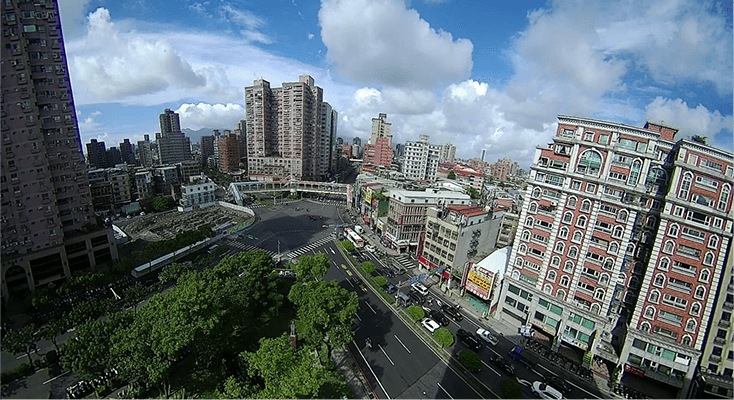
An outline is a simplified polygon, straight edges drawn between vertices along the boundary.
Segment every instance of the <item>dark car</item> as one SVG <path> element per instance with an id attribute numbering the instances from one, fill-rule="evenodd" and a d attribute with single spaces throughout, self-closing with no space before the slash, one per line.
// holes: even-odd
<path id="1" fill-rule="evenodd" d="M 451 318 L 456 321 L 459 322 L 463 320 L 463 318 L 462 314 L 460 314 L 456 308 L 449 305 L 443 305 L 442 308 L 443 312 Z"/>
<path id="2" fill-rule="evenodd" d="M 419 294 L 415 292 L 411 291 L 409 295 L 410 299 L 412 300 L 413 304 L 422 304 L 425 302 L 425 298 Z"/>
<path id="3" fill-rule="evenodd" d="M 429 316 L 437 322 L 443 326 L 447 326 L 450 324 L 450 320 L 442 313 L 440 311 L 434 310 L 429 311 Z"/>
<path id="4" fill-rule="evenodd" d="M 391 283 L 388 283 L 385 287 L 385 292 L 388 294 L 393 294 L 397 291 L 397 287 Z"/>
<path id="5" fill-rule="evenodd" d="M 515 371 L 514 366 L 511 362 L 507 360 L 500 356 L 492 354 L 489 358 L 491 362 L 497 366 L 509 375 L 514 376 Z"/>
<path id="6" fill-rule="evenodd" d="M 557 389 L 563 393 L 568 394 L 571 389 L 567 382 L 563 379 L 557 376 L 553 375 L 544 379 L 544 382 L 550 386 Z"/>
<path id="7" fill-rule="evenodd" d="M 482 346 L 481 342 L 475 337 L 475 335 L 463 329 L 459 329 L 457 332 L 457 336 L 462 343 L 471 349 L 475 351 L 479 351 Z"/>

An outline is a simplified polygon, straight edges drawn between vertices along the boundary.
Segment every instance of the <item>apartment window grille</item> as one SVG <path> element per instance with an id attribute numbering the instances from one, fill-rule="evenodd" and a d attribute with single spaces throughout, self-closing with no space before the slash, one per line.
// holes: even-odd
<path id="1" fill-rule="evenodd" d="M 581 207 L 581 211 L 584 212 L 590 212 L 591 210 L 591 204 L 592 204 L 590 200 L 584 200 L 582 203 Z"/>
<path id="2" fill-rule="evenodd" d="M 660 296 L 660 292 L 657 290 L 652 290 L 648 300 L 649 302 L 657 304 L 659 303 Z"/>
<path id="3" fill-rule="evenodd" d="M 686 172 L 683 177 L 682 179 L 680 188 L 678 192 L 678 197 L 683 199 L 687 199 L 690 191 L 691 184 L 693 177 L 692 173 L 688 172 Z"/>
<path id="4" fill-rule="evenodd" d="M 719 200 L 717 205 L 717 209 L 721 211 L 726 211 L 727 206 L 729 199 L 731 190 L 729 186 L 730 185 L 724 185 L 721 191 L 719 198 Z"/>
<path id="5" fill-rule="evenodd" d="M 700 300 L 704 299 L 704 297 L 706 292 L 704 287 L 702 286 L 698 286 L 695 291 L 693 297 Z"/>
<path id="6" fill-rule="evenodd" d="M 568 224 L 569 224 L 572 222 L 573 214 L 570 212 L 566 212 L 563 217 L 562 222 Z"/>
<path id="7" fill-rule="evenodd" d="M 649 319 L 654 319 L 655 313 L 655 308 L 651 306 L 648 306 L 645 310 L 644 316 Z"/>
<path id="8" fill-rule="evenodd" d="M 652 285 L 659 287 L 663 287 L 664 286 L 665 278 L 663 274 L 657 274 Z"/>
<path id="9" fill-rule="evenodd" d="M 708 269 L 704 269 L 700 272 L 698 280 L 702 282 L 708 282 L 710 277 L 710 273 Z"/>
<path id="10" fill-rule="evenodd" d="M 690 314 L 694 316 L 698 316 L 700 315 L 701 307 L 700 303 L 697 303 L 697 302 L 692 305 L 690 310 L 689 313 Z"/>
<path id="11" fill-rule="evenodd" d="M 578 248 L 575 246 L 571 246 L 569 249 L 568 253 L 568 257 L 571 258 L 575 259 L 577 257 L 578 253 Z"/>
<path id="12" fill-rule="evenodd" d="M 560 265 L 561 261 L 560 257 L 556 256 L 554 256 L 551 260 L 551 266 L 558 268 Z"/>
<path id="13" fill-rule="evenodd" d="M 576 226 L 580 228 L 584 228 L 586 225 L 587 218 L 584 216 L 579 216 L 577 219 L 577 221 Z"/>
<path id="14" fill-rule="evenodd" d="M 566 292 L 562 289 L 558 289 L 556 293 L 556 298 L 561 299 L 559 300 L 564 300 L 566 296 Z"/>
<path id="15" fill-rule="evenodd" d="M 566 261 L 564 265 L 563 271 L 568 273 L 572 273 L 574 269 L 574 265 L 572 261 Z"/>
<path id="16" fill-rule="evenodd" d="M 673 237 L 678 237 L 679 228 L 677 224 L 671 224 L 668 230 L 668 236 Z"/>
<path id="17" fill-rule="evenodd" d="M 602 157 L 598 152 L 591 150 L 586 150 L 580 157 L 576 170 L 576 172 L 587 175 L 598 176 L 600 169 L 602 161 Z"/>
<path id="18" fill-rule="evenodd" d="M 661 257 L 658 267 L 658 269 L 666 271 L 668 271 L 670 265 L 670 261 L 667 257 L 663 257 L 662 259 Z"/>
<path id="19" fill-rule="evenodd" d="M 559 253 L 563 253 L 565 246 L 563 242 L 557 242 L 555 245 L 554 251 Z"/>
<path id="20" fill-rule="evenodd" d="M 663 248 L 663 252 L 668 254 L 672 254 L 674 249 L 675 245 L 673 241 L 670 240 L 666 242 Z"/>
<path id="21" fill-rule="evenodd" d="M 626 210 L 620 210 L 617 216 L 617 221 L 621 222 L 625 222 L 627 221 L 628 213 Z"/>
<path id="22" fill-rule="evenodd" d="M 567 201 L 567 207 L 571 208 L 575 208 L 577 203 L 577 198 L 574 196 L 570 196 Z"/>
<path id="23" fill-rule="evenodd" d="M 552 270 L 548 272 L 547 280 L 555 282 L 554 281 L 556 280 L 557 274 L 555 271 Z"/>
<path id="24" fill-rule="evenodd" d="M 570 282 L 569 278 L 566 276 L 562 276 L 560 280 L 560 285 L 564 287 L 568 287 Z"/>
<path id="25" fill-rule="evenodd" d="M 568 236 L 569 231 L 568 228 L 564 227 L 562 227 L 559 231 L 559 238 L 564 239 L 566 239 Z"/>
<path id="26" fill-rule="evenodd" d="M 637 185 L 639 178 L 642 164 L 640 160 L 636 160 L 632 162 L 630 169 L 629 176 L 627 182 L 628 185 L 633 186 Z"/>

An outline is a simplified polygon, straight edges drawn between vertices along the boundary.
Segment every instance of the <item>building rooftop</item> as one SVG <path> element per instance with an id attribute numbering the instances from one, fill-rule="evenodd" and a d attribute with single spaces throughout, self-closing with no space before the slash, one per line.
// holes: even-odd
<path id="1" fill-rule="evenodd" d="M 447 209 L 451 211 L 456 212 L 467 217 L 472 217 L 487 214 L 487 213 L 482 207 L 474 206 L 448 206 Z"/>
<path id="2" fill-rule="evenodd" d="M 510 245 L 496 250 L 492 253 L 474 265 L 478 268 L 493 273 L 503 275 L 505 271 L 507 263 L 507 258 L 509 257 Z"/>

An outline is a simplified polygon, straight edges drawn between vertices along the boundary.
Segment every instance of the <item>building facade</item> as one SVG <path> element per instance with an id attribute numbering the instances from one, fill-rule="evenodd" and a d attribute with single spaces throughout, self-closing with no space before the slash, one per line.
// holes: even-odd
<path id="1" fill-rule="evenodd" d="M 255 80 L 253 86 L 245 87 L 247 147 L 247 162 L 249 174 L 276 177 L 293 177 L 297 179 L 314 179 L 318 177 L 321 151 L 323 92 L 321 88 L 315 85 L 312 77 L 303 74 L 297 82 L 283 83 L 281 88 L 271 88 L 269 82 L 263 79 Z"/>
<path id="2" fill-rule="evenodd" d="M 215 192 L 216 186 L 210 179 L 203 175 L 199 176 L 190 176 L 188 184 L 181 184 L 181 198 L 179 201 L 179 211 L 188 211 L 207 207 L 216 204 L 216 199 Z"/>
<path id="3" fill-rule="evenodd" d="M 163 114 L 159 116 L 161 132 L 156 133 L 156 139 L 158 150 L 158 154 L 159 164 L 168 165 L 179 162 L 191 160 L 191 149 L 190 140 L 180 129 L 179 115 L 170 109 L 165 109 Z"/>
<path id="4" fill-rule="evenodd" d="M 217 143 L 219 150 L 219 169 L 224 172 L 233 172 L 239 170 L 241 154 L 240 138 L 236 134 L 228 133 L 218 139 Z"/>
<path id="5" fill-rule="evenodd" d="M 411 180 L 416 180 L 435 181 L 437 176 L 441 146 L 437 145 L 433 145 L 429 143 L 429 136 L 425 135 L 421 135 L 418 141 L 414 142 L 409 141 L 405 143 L 402 171 L 406 179 Z"/>
<path id="6" fill-rule="evenodd" d="M 389 168 L 393 159 L 393 152 L 392 139 L 391 124 L 386 122 L 387 114 L 380 113 L 378 118 L 372 118 L 371 137 L 368 143 L 364 147 L 363 160 L 363 164 L 367 165 L 378 166 Z"/>
<path id="7" fill-rule="evenodd" d="M 455 160 L 456 147 L 452 144 L 446 143 L 441 145 L 439 157 L 439 163 L 445 163 L 443 162 L 453 163 Z"/>
<path id="8" fill-rule="evenodd" d="M 137 154 L 137 158 L 140 164 L 145 167 L 150 167 L 154 165 L 154 156 L 155 152 L 153 150 L 152 144 L 149 139 L 149 135 L 145 134 L 143 142 L 138 140 L 136 150 Z"/>
<path id="9" fill-rule="evenodd" d="M 60 23 L 57 1 L 35 2 L 4 1 L 0 7 L 3 16 L 2 79 L 3 96 L 2 129 L 2 214 L 0 223 L 2 231 L 2 295 L 6 299 L 15 294 L 23 294 L 70 276 L 72 272 L 111 262 L 118 258 L 112 230 L 106 227 L 95 217 L 79 133 Z"/>
<path id="10" fill-rule="evenodd" d="M 86 144 L 87 152 L 87 163 L 91 166 L 95 168 L 104 168 L 107 166 L 106 151 L 105 142 L 99 142 L 95 139 L 91 139 L 89 143 Z"/>
<path id="11" fill-rule="evenodd" d="M 685 395 L 700 357 L 706 324 L 711 311 L 727 248 L 731 239 L 731 154 L 685 140 L 674 141 L 677 130 L 649 122 L 642 128 L 584 118 L 559 116 L 557 133 L 552 144 L 537 148 L 524 201 L 496 316 L 519 325 L 531 325 L 557 349 L 564 347 L 579 354 L 598 355 L 629 373 L 644 376 Z M 618 355 L 602 350 L 612 348 L 611 342 L 625 343 Z M 693 166 L 693 160 L 709 167 Z"/>

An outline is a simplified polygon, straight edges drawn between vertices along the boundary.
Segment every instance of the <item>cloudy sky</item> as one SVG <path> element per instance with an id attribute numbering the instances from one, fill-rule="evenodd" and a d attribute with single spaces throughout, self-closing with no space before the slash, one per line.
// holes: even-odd
<path id="1" fill-rule="evenodd" d="M 454 143 L 460 158 L 478 157 L 487 148 L 487 162 L 510 156 L 526 168 L 531 163 L 535 146 L 550 142 L 558 114 L 576 115 L 642 126 L 647 119 L 681 128 L 680 136 L 703 135 L 714 145 L 732 151 L 732 1 L 634 0 L 481 1 L 477 0 L 255 0 L 245 1 L 59 0 L 65 43 L 83 142 L 96 137 L 111 147 L 126 138 L 136 141 L 159 130 L 157 117 L 165 107 L 179 111 L 182 127 L 233 129 L 244 116 L 243 88 L 262 77 L 276 87 L 309 73 L 339 115 L 338 136 L 368 138 L 371 118 L 385 112 L 393 126 L 394 142 L 416 140 L 420 134 L 428 134 L 432 143 Z"/>

